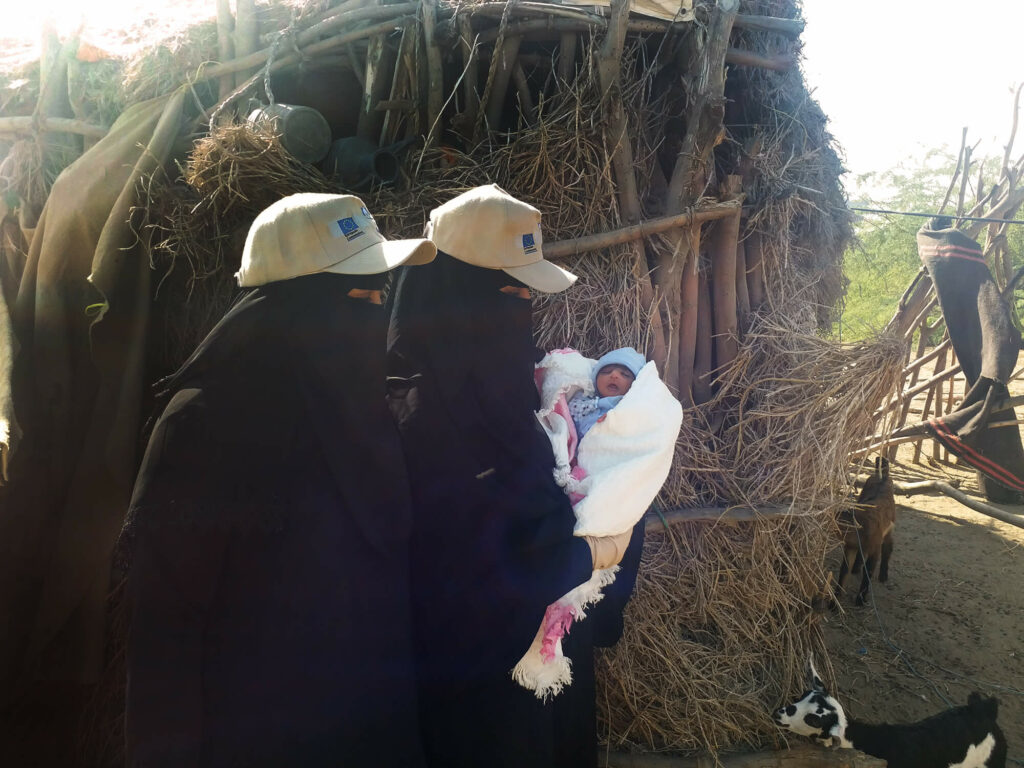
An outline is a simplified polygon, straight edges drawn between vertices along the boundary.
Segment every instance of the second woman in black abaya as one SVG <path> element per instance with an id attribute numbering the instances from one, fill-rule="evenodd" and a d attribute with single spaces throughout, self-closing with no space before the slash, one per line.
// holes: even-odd
<path id="1" fill-rule="evenodd" d="M 572 535 L 574 520 L 569 500 L 553 480 L 551 447 L 532 413 L 538 405 L 533 375 L 536 352 L 532 341 L 530 301 L 500 291 L 517 282 L 502 270 L 482 269 L 441 253 L 432 265 L 402 272 L 392 293 L 392 315 L 389 339 L 389 374 L 407 377 L 390 385 L 392 404 L 402 435 L 413 496 L 413 593 L 421 718 L 428 763 L 434 766 L 551 766 L 555 736 L 551 708 L 512 681 L 510 671 L 532 640 L 547 605 L 590 576 L 592 561 L 588 544 Z"/>

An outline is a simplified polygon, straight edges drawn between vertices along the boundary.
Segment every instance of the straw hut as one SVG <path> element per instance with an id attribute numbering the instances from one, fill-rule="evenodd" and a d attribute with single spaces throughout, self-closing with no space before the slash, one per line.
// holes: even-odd
<path id="1" fill-rule="evenodd" d="M 537 342 L 545 348 L 572 346 L 590 356 L 627 343 L 647 352 L 687 409 L 673 471 L 651 513 L 641 573 L 622 641 L 599 658 L 600 731 L 610 751 L 721 754 L 780 746 L 769 711 L 800 686 L 808 652 L 824 653 L 812 602 L 828 582 L 824 559 L 834 540 L 834 512 L 847 493 L 850 447 L 880 429 L 875 412 L 899 375 L 902 349 L 890 340 L 840 347 L 820 336 L 842 294 L 841 255 L 852 234 L 836 148 L 799 69 L 801 18 L 797 0 L 639 0 L 609 4 L 352 0 L 266 5 L 220 0 L 219 15 L 129 59 L 101 59 L 78 40 L 59 45 L 32 68 L 12 74 L 0 117 L 3 242 L 1 271 L 6 369 L 0 392 L 8 479 L 0 510 L 0 612 L 15 630 L 0 651 L 4 691 L 31 689 L 38 679 L 70 680 L 92 687 L 116 659 L 116 647 L 104 642 L 113 550 L 140 453 L 140 430 L 150 410 L 149 385 L 181 362 L 230 302 L 245 230 L 264 205 L 295 191 L 354 191 L 365 199 L 388 235 L 419 235 L 429 209 L 467 188 L 492 181 L 542 210 L 546 255 L 581 276 L 572 290 L 535 301 Z M 310 111 L 317 111 L 330 141 L 350 139 L 346 151 L 303 157 L 319 139 Z"/>

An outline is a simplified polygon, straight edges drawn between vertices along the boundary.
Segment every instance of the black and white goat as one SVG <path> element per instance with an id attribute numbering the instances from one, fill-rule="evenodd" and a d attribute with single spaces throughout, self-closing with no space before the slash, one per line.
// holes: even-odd
<path id="1" fill-rule="evenodd" d="M 1006 762 L 1007 742 L 996 722 L 998 703 L 994 698 L 983 699 L 978 693 L 972 693 L 965 705 L 911 724 L 867 724 L 848 717 L 837 700 L 828 694 L 814 667 L 812 659 L 810 665 L 812 688 L 793 703 L 774 711 L 774 721 L 782 727 L 827 745 L 856 749 L 887 761 L 889 768 L 1003 768 Z"/>

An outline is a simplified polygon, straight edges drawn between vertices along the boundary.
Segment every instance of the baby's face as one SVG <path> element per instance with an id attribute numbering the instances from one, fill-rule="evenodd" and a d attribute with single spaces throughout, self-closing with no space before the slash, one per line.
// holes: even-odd
<path id="1" fill-rule="evenodd" d="M 618 364 L 610 364 L 601 368 L 596 377 L 595 384 L 599 396 L 607 397 L 624 395 L 630 388 L 635 378 L 634 374 L 625 366 Z"/>

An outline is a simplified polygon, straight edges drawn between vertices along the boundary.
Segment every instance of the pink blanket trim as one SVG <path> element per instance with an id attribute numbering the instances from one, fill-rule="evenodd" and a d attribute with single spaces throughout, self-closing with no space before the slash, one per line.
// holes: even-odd
<path id="1" fill-rule="evenodd" d="M 549 663 L 554 660 L 556 645 L 561 638 L 565 636 L 575 619 L 576 611 L 574 607 L 556 602 L 547 607 L 543 621 L 545 629 L 541 647 L 541 655 L 545 663 Z"/>
<path id="2" fill-rule="evenodd" d="M 575 465 L 576 457 L 576 451 L 578 444 L 578 434 L 574 423 L 571 417 L 565 395 L 561 394 L 553 407 L 552 411 L 566 422 L 568 429 L 568 453 L 570 464 Z"/>
<path id="3" fill-rule="evenodd" d="M 544 631 L 541 648 L 541 655 L 545 663 L 551 663 L 556 655 L 556 645 L 568 632 L 576 617 L 576 610 L 573 606 L 556 602 L 547 607 L 543 621 Z M 579 441 L 578 433 L 570 413 L 566 398 L 563 392 L 558 398 L 551 411 L 564 420 L 567 426 L 568 456 L 572 468 L 570 475 L 578 481 L 584 480 L 588 473 L 576 463 L 576 453 Z M 538 368 L 535 372 L 535 382 L 540 392 L 544 372 Z M 570 501 L 574 505 L 586 496 L 577 492 L 569 492 Z M 577 351 L 570 348 L 552 350 L 552 354 L 568 354 Z"/>
<path id="4" fill-rule="evenodd" d="M 582 481 L 587 475 L 586 469 L 578 465 L 574 465 L 570 473 L 571 477 L 578 481 Z M 573 491 L 568 494 L 572 505 L 574 506 L 585 497 L 585 494 Z"/>

